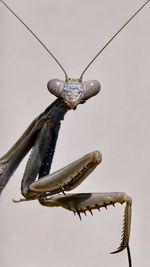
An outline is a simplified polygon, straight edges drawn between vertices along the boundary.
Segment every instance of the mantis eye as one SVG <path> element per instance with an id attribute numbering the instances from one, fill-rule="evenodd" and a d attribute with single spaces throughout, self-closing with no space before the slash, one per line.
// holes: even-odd
<path id="1" fill-rule="evenodd" d="M 64 82 L 58 79 L 53 79 L 51 80 L 47 83 L 47 87 L 50 93 L 56 96 L 57 97 L 61 97 L 62 91 L 64 87 Z"/>
<path id="2" fill-rule="evenodd" d="M 101 88 L 101 86 L 99 82 L 95 80 L 90 80 L 83 83 L 83 90 L 84 94 L 82 98 L 84 100 L 86 100 L 94 96 L 99 93 L 99 92 Z"/>

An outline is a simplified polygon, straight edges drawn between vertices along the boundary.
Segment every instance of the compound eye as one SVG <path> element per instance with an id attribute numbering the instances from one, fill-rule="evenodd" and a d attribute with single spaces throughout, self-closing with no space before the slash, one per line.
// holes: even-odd
<path id="1" fill-rule="evenodd" d="M 86 100 L 94 96 L 99 93 L 99 92 L 101 88 L 101 86 L 99 82 L 95 80 L 90 80 L 83 83 L 83 93 L 84 91 L 83 99 Z"/>
<path id="2" fill-rule="evenodd" d="M 61 97 L 61 94 L 64 87 L 64 82 L 58 79 L 53 79 L 51 80 L 47 83 L 47 87 L 50 93 L 56 96 L 57 97 Z"/>

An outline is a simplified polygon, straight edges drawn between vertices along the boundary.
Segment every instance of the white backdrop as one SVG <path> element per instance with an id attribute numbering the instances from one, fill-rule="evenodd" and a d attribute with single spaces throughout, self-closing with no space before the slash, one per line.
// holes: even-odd
<path id="1" fill-rule="evenodd" d="M 147 6 L 116 39 L 93 64 L 86 73 L 84 79 L 98 79 L 102 86 L 101 93 L 83 105 L 78 106 L 77 110 L 68 112 L 62 124 L 55 155 L 52 170 L 56 170 L 86 153 L 95 150 L 100 150 L 103 155 L 103 162 L 87 180 L 74 191 L 78 192 L 123 191 L 133 197 L 133 210 L 132 227 L 130 243 L 134 267 L 148 266 L 150 241 L 149 191 L 150 185 L 149 179 L 150 171 L 149 157 L 150 145 L 150 126 L 149 122 L 150 106 L 150 81 L 149 77 L 150 61 L 150 34 L 149 30 L 150 20 L 150 5 Z M 123 212 L 123 206 L 116 205 L 116 209 L 109 207 L 107 211 L 103 209 L 100 214 L 95 210 L 93 218 L 90 214 L 81 221 L 71 213 L 60 208 L 51 209 L 40 206 L 37 201 L 15 204 L 11 202 L 11 198 L 20 199 L 20 185 L 27 158 L 26 158 L 15 173 L 0 198 L 0 266 L 5 267 L 46 267 L 109 266 L 127 267 L 126 251 L 116 255 L 110 255 L 109 252 L 114 250 L 119 245 Z M 52 51 L 61 62 L 71 77 L 79 77 L 83 69 L 89 61 L 108 40 L 139 7 L 145 0 L 100 0 L 87 1 L 59 0 L 7 0 L 7 2 Z M 30 34 L 9 12 L 0 2 L 0 145 L 0 151 L 1 157 L 19 137 L 30 122 L 54 100 L 46 88 L 47 81 L 52 78 L 64 78 L 60 69 Z"/>

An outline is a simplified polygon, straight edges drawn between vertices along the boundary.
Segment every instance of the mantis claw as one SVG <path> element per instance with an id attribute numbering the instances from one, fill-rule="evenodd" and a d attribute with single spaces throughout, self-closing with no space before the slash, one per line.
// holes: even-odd
<path id="1" fill-rule="evenodd" d="M 62 207 L 68 210 L 73 211 L 75 215 L 77 213 L 81 221 L 81 213 L 84 213 L 86 216 L 86 211 L 88 211 L 93 215 L 92 209 L 93 210 L 98 209 L 99 211 L 101 207 L 103 207 L 107 208 L 107 206 L 117 203 L 121 204 L 126 203 L 124 214 L 123 224 L 122 229 L 122 234 L 121 243 L 117 250 L 113 252 L 110 253 L 113 254 L 120 252 L 128 247 L 130 234 L 131 222 L 131 213 L 132 201 L 131 197 L 130 197 L 124 193 L 120 192 L 113 192 L 111 193 L 92 193 L 72 194 L 68 194 L 65 196 L 56 196 L 56 195 L 49 198 L 42 199 L 42 203 L 40 202 L 42 205 L 50 207 Z"/>
<path id="2" fill-rule="evenodd" d="M 125 206 L 123 222 L 122 228 L 121 241 L 120 245 L 117 249 L 116 251 L 112 252 L 111 253 L 111 254 L 115 254 L 122 251 L 123 250 L 128 247 L 130 234 L 131 222 L 131 213 L 132 199 L 128 196 L 127 195 L 124 197 L 125 203 L 126 201 L 126 206 Z"/>

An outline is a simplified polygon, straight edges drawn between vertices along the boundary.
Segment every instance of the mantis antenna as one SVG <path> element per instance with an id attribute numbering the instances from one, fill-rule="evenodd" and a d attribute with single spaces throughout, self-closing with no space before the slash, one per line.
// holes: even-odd
<path id="1" fill-rule="evenodd" d="M 81 82 L 84 74 L 91 65 L 96 59 L 104 50 L 115 38 L 129 23 L 150 1 L 150 0 L 147 0 L 135 13 L 131 16 L 119 30 L 115 33 L 103 47 L 95 56 L 89 63 L 83 71 L 79 79 Z M 61 64 L 53 54 L 44 44 L 37 36 L 23 21 L 6 3 L 2 0 L 0 0 L 11 13 L 23 24 L 26 28 L 39 42 L 45 49 L 55 61 L 59 66 L 61 68 L 65 75 L 65 80 L 68 80 L 68 76 L 65 70 Z"/>
<path id="2" fill-rule="evenodd" d="M 143 8 L 147 5 L 150 0 L 148 0 L 130 17 L 120 29 L 115 33 L 103 47 L 96 55 L 89 63 L 84 70 L 81 75 L 80 78 L 82 81 L 83 76 L 86 71 L 90 66 L 96 59 L 104 50 L 115 38 L 127 25 Z"/>
<path id="3" fill-rule="evenodd" d="M 44 44 L 31 29 L 27 26 L 19 16 L 7 5 L 4 1 L 0 0 L 11 13 L 22 23 L 25 27 L 37 40 L 44 48 L 50 55 L 60 67 L 64 73 L 65 74 L 65 78 L 67 81 L 68 77 L 68 76 L 65 70 L 61 64 L 53 54 Z"/>

